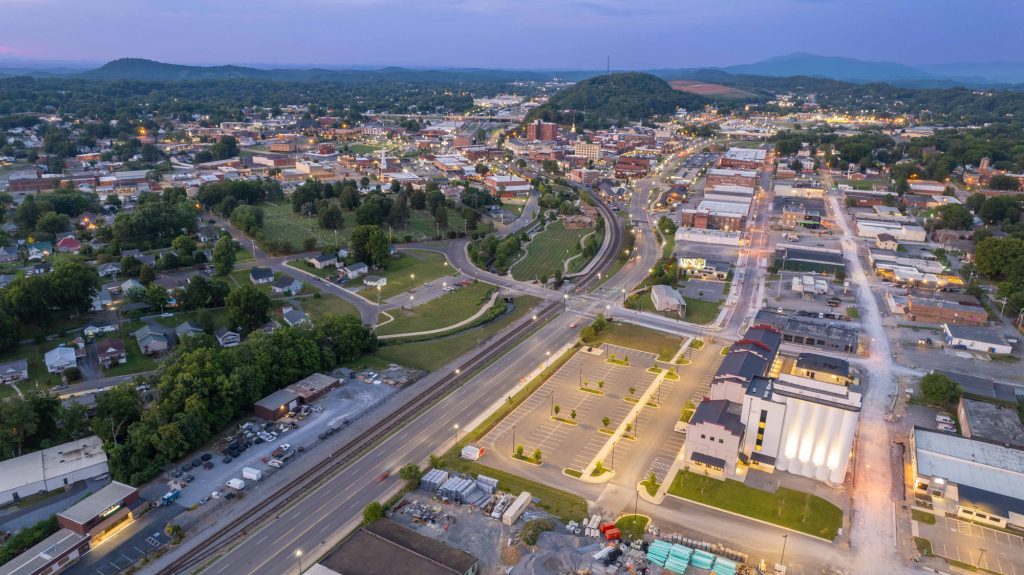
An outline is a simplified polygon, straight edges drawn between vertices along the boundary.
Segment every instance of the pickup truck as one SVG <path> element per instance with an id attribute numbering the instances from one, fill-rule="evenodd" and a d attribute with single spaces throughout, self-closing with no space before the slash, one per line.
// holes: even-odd
<path id="1" fill-rule="evenodd" d="M 290 444 L 282 444 L 271 453 L 271 456 L 275 458 L 281 458 L 279 457 L 290 449 Z"/>

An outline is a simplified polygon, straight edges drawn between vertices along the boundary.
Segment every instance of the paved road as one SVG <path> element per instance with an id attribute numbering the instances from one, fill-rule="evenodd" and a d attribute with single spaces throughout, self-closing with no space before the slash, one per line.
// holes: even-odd
<path id="1" fill-rule="evenodd" d="M 570 329 L 564 319 L 556 319 L 542 328 L 532 337 L 495 362 L 455 393 L 441 401 L 364 457 L 346 468 L 290 508 L 282 511 L 280 517 L 258 531 L 252 532 L 238 545 L 209 566 L 203 573 L 234 575 L 264 573 L 277 575 L 296 571 L 295 550 L 302 548 L 305 555 L 314 557 L 328 549 L 321 542 L 328 541 L 360 514 L 362 509 L 368 502 L 382 498 L 401 481 L 394 472 L 405 462 L 426 460 L 428 456 L 454 440 L 452 425 L 457 423 L 467 429 L 475 419 L 491 411 L 489 406 L 504 399 L 519 380 L 536 367 L 544 352 L 558 347 L 576 336 L 576 330 Z M 451 372 L 455 365 L 449 365 L 427 376 L 422 382 Z M 392 477 L 382 482 L 374 480 L 385 470 L 392 470 Z M 152 572 L 148 567 L 142 573 Z"/>

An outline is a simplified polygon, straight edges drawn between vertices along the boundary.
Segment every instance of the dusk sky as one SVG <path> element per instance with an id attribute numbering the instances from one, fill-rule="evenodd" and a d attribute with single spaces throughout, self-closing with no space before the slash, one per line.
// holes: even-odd
<path id="1" fill-rule="evenodd" d="M 0 60 L 69 60 L 101 62 L 121 57 L 140 57 L 175 63 L 350 66 L 464 66 L 504 68 L 602 69 L 608 54 L 615 69 L 717 66 L 748 63 L 797 51 L 913 64 L 1024 59 L 1024 2 L 1015 0 L 661 0 L 222 0 L 0 0 Z"/>

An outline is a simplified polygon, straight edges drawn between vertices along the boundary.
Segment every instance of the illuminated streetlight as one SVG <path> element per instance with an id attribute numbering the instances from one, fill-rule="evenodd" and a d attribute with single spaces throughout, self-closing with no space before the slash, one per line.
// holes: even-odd
<path id="1" fill-rule="evenodd" d="M 297 560 L 298 566 L 298 571 L 300 575 L 301 575 L 302 571 L 302 567 L 301 560 L 302 552 L 300 549 L 295 551 L 295 556 Z"/>

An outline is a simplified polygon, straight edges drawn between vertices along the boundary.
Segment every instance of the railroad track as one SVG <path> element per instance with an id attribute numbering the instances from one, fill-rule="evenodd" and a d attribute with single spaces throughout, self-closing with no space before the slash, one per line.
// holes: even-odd
<path id="1" fill-rule="evenodd" d="M 298 480 L 281 487 L 258 503 L 246 514 L 235 519 L 216 531 L 187 553 L 159 571 L 159 575 L 176 575 L 194 569 L 223 550 L 244 532 L 279 513 L 282 504 L 290 500 L 296 491 L 306 491 L 312 489 L 360 457 L 369 449 L 399 430 L 421 412 L 472 377 L 476 371 L 488 365 L 490 361 L 517 346 L 521 337 L 561 311 L 562 303 L 552 301 L 535 314 L 536 320 L 523 323 L 475 354 L 455 371 L 443 377 L 414 399 L 398 408 L 383 425 L 365 431 L 318 463 Z M 610 249 L 600 255 L 599 263 L 578 284 L 580 292 L 594 282 L 610 266 L 620 249 L 622 229 L 618 226 L 613 212 L 600 199 L 596 199 L 599 211 L 604 214 L 607 228 L 613 233 Z"/>

